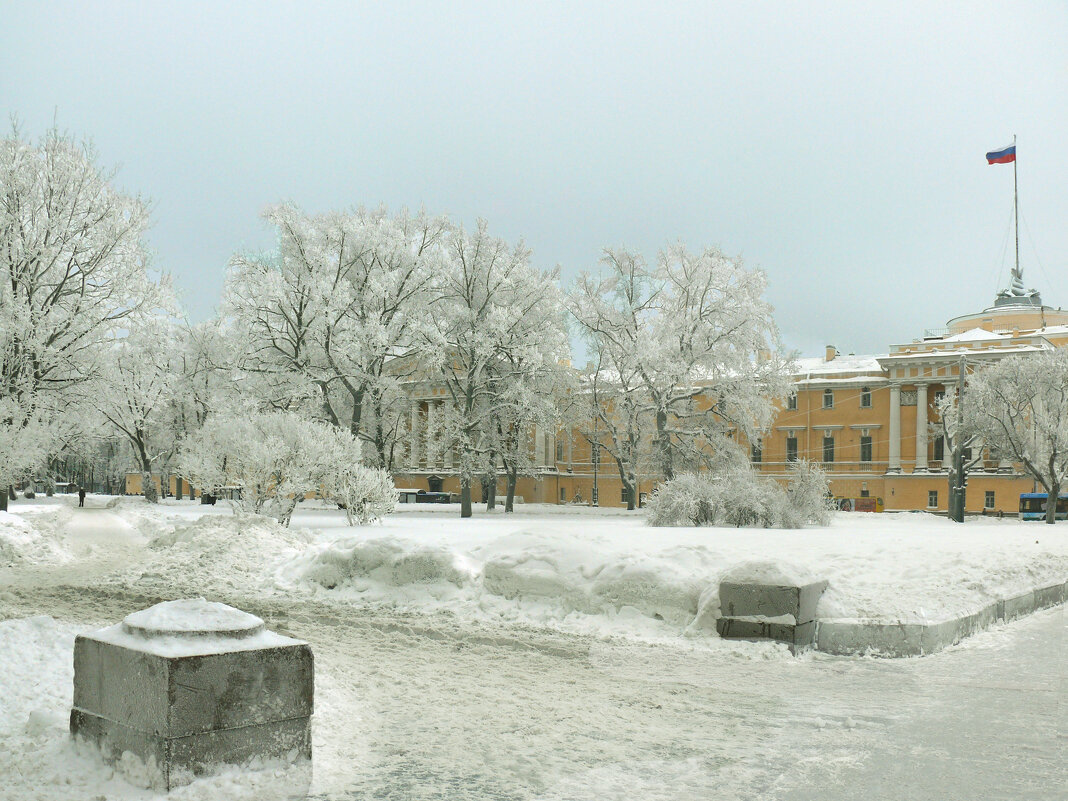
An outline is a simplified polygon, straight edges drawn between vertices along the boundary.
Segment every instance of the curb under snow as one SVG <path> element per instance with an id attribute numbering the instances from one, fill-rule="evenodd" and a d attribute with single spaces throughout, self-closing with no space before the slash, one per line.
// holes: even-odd
<path id="1" fill-rule="evenodd" d="M 851 619 L 827 619 L 817 621 L 816 649 L 830 654 L 843 655 L 873 654 L 894 657 L 917 656 L 935 653 L 999 622 L 1007 622 L 1039 610 L 1063 604 L 1068 598 L 1068 581 L 1032 590 L 1020 595 L 995 601 L 970 614 L 937 622 L 911 623 L 900 622 L 890 623 Z"/>

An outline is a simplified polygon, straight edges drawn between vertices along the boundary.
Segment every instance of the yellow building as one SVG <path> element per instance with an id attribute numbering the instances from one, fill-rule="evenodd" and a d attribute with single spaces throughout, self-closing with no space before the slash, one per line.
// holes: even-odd
<path id="1" fill-rule="evenodd" d="M 820 463 L 829 475 L 832 494 L 840 498 L 881 497 L 886 510 L 947 511 L 948 481 L 941 438 L 930 432 L 938 417 L 936 404 L 941 394 L 956 386 L 962 369 L 968 373 L 1006 356 L 1068 346 L 1068 311 L 1044 306 L 1036 292 L 1025 292 L 1017 279 L 1011 289 L 999 294 L 992 307 L 950 320 L 945 328 L 906 343 L 891 345 L 887 353 L 867 356 L 841 355 L 829 345 L 823 358 L 800 358 L 794 380 L 796 392 L 779 412 L 768 434 L 752 448 L 753 466 L 767 476 L 785 479 L 791 463 L 803 459 Z M 602 450 L 597 464 L 590 443 L 576 431 L 532 431 L 534 476 L 520 478 L 516 494 L 528 502 L 590 504 L 596 487 L 600 506 L 627 506 L 617 470 Z M 419 386 L 412 403 L 411 429 L 415 434 L 407 465 L 396 475 L 396 486 L 459 493 L 459 483 L 450 453 L 428 457 L 424 433 L 447 402 L 443 391 L 429 383 Z M 969 474 L 966 507 L 967 512 L 1017 513 L 1020 493 L 1034 491 L 1034 481 L 1011 462 L 996 459 L 986 452 Z M 656 478 L 641 481 L 639 491 L 643 496 L 656 488 Z M 504 496 L 504 478 L 498 480 L 497 495 Z M 482 497 L 477 482 L 472 491 L 475 502 Z"/>

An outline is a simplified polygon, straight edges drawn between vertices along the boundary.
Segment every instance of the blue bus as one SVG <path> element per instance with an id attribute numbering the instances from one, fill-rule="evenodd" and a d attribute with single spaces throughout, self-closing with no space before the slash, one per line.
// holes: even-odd
<path id="1" fill-rule="evenodd" d="M 1046 516 L 1048 493 L 1020 493 L 1020 518 L 1024 520 L 1044 520 Z M 1059 494 L 1055 514 L 1055 519 L 1062 520 L 1068 519 L 1068 494 Z"/>

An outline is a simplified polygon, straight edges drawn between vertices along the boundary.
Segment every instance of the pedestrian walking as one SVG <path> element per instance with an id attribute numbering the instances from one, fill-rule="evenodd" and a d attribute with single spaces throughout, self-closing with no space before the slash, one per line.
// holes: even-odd
<path id="1" fill-rule="evenodd" d="M 84 503 L 86 495 L 86 491 L 85 491 L 84 487 L 79 486 L 78 491 L 79 507 L 84 507 Z"/>

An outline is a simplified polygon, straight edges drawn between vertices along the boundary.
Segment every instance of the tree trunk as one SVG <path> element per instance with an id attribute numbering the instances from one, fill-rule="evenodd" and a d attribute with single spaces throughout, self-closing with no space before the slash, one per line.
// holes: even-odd
<path id="1" fill-rule="evenodd" d="M 672 480 L 674 477 L 673 463 L 670 440 L 670 435 L 667 431 L 667 412 L 659 409 L 656 414 L 657 444 L 659 455 L 661 473 L 665 481 Z"/>
<path id="2" fill-rule="evenodd" d="M 13 485 L 8 485 L 7 490 L 7 495 L 9 500 L 13 501 L 17 499 L 16 491 Z"/>
<path id="3" fill-rule="evenodd" d="M 1056 521 L 1056 509 L 1060 493 L 1060 483 L 1049 486 L 1049 491 L 1047 495 L 1047 504 L 1045 522 L 1047 524 L 1054 524 Z"/>
<path id="4" fill-rule="evenodd" d="M 506 513 L 514 513 L 514 501 L 517 482 L 517 469 L 513 468 L 506 471 L 507 479 L 507 489 L 505 509 Z"/>
<path id="5" fill-rule="evenodd" d="M 964 449 L 954 443 L 952 454 L 952 467 L 949 473 L 949 493 L 947 513 L 949 518 L 953 521 L 963 523 L 966 503 L 965 472 L 964 463 Z"/>
<path id="6" fill-rule="evenodd" d="M 0 512 L 6 512 L 8 509 L 8 496 L 6 492 L 2 492 L 4 493 L 0 493 Z"/>
<path id="7" fill-rule="evenodd" d="M 468 518 L 472 516 L 471 488 L 469 477 L 465 476 L 461 478 L 461 518 Z"/>
<path id="8" fill-rule="evenodd" d="M 485 498 L 487 511 L 491 511 L 495 509 L 496 503 L 496 489 L 497 477 L 495 473 L 484 478 L 483 483 L 483 494 Z"/>

